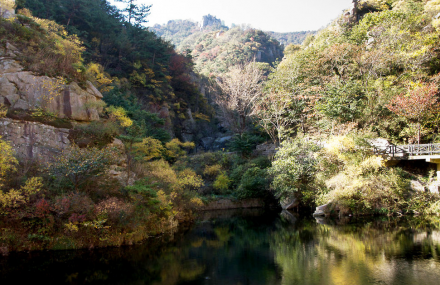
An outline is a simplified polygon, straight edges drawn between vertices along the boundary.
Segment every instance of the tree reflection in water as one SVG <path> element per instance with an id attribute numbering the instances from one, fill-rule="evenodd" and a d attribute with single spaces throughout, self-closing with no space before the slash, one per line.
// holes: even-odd
<path id="1" fill-rule="evenodd" d="M 323 221 L 295 216 L 288 212 L 276 213 L 259 210 L 206 212 L 194 227 L 177 235 L 149 241 L 144 244 L 125 248 L 26 254 L 13 254 L 6 258 L 0 258 L 0 284 L 32 282 L 43 280 L 50 284 L 184 284 L 371 284 L 438 284 L 440 277 L 440 239 L 439 220 L 435 218 L 430 220 L 404 219 L 376 219 Z"/>

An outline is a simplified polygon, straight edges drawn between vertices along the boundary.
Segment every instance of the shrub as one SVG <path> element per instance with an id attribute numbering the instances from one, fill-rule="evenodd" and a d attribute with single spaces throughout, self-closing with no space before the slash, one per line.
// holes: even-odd
<path id="1" fill-rule="evenodd" d="M 114 149 L 109 147 L 101 149 L 95 148 L 84 148 L 82 149 L 75 145 L 73 145 L 66 149 L 58 156 L 53 159 L 53 162 L 48 165 L 48 172 L 56 177 L 64 177 L 68 179 L 74 187 L 75 191 L 78 191 L 83 184 L 87 182 L 89 178 L 96 177 L 102 175 L 111 164 L 114 158 Z"/>
<path id="2" fill-rule="evenodd" d="M 257 167 L 254 167 L 247 170 L 244 174 L 241 180 L 237 190 L 234 194 L 239 198 L 243 199 L 244 198 L 249 198 L 260 197 L 264 196 L 268 187 L 270 183 L 267 177 L 267 172 L 265 169 L 261 169 Z"/>
<path id="3" fill-rule="evenodd" d="M 206 166 L 203 172 L 203 175 L 206 177 L 211 179 L 218 176 L 220 173 L 222 168 L 221 165 L 217 164 L 214 164 L 216 165 Z"/>
<path id="4" fill-rule="evenodd" d="M 241 155 L 245 157 L 250 155 L 255 148 L 257 144 L 261 142 L 262 141 L 262 137 L 245 133 L 241 134 L 243 135 L 236 135 L 231 141 L 228 146 L 233 151 L 237 152 Z"/>
<path id="5" fill-rule="evenodd" d="M 18 163 L 17 159 L 14 156 L 14 152 L 10 144 L 2 140 L 0 135 L 0 190 L 4 181 L 6 174 L 17 169 L 15 167 Z"/>
<path id="6" fill-rule="evenodd" d="M 229 186 L 231 181 L 225 173 L 220 173 L 216 178 L 213 184 L 214 189 L 219 190 L 223 195 L 229 188 Z"/>
<path id="7" fill-rule="evenodd" d="M 20 11 L 15 21 L 9 21 L 4 19 L 0 19 L 0 38 L 10 42 L 20 50 L 18 58 L 24 66 L 30 70 L 42 75 L 46 75 L 52 77 L 63 77 L 78 81 L 85 81 L 82 72 L 84 68 L 82 54 L 85 49 L 82 45 L 82 43 L 76 35 L 69 35 L 64 28 L 64 27 L 50 20 L 45 20 L 32 17 L 27 9 Z"/>
<path id="8" fill-rule="evenodd" d="M 96 205 L 96 211 L 98 215 L 104 215 L 107 217 L 108 221 L 114 224 L 126 223 L 131 216 L 134 212 L 133 205 L 125 202 L 122 200 L 115 197 L 111 197 L 102 201 Z"/>
<path id="9" fill-rule="evenodd" d="M 277 197 L 282 198 L 288 198 L 292 195 L 303 198 L 312 196 L 307 192 L 311 192 L 315 191 L 314 187 L 315 175 L 317 171 L 317 161 L 314 155 L 318 148 L 316 145 L 302 138 L 298 138 L 291 142 L 284 142 L 276 155 L 269 172 L 273 177 L 272 187 L 274 190 Z"/>
<path id="10" fill-rule="evenodd" d="M 91 122 L 90 124 L 76 126 L 71 132 L 70 138 L 72 139 L 74 143 L 81 147 L 102 147 L 112 142 L 116 136 L 118 136 L 120 132 L 118 125 L 114 122 L 110 120 L 106 121 Z"/>
<path id="11" fill-rule="evenodd" d="M 141 142 L 133 144 L 133 152 L 135 156 L 136 159 L 142 159 L 146 161 L 148 161 L 153 159 L 157 159 L 162 157 L 165 150 L 165 149 L 160 141 L 151 137 L 147 137 L 149 138 L 144 138 Z"/>
<path id="12" fill-rule="evenodd" d="M 167 160 L 171 162 L 175 162 L 178 158 L 183 156 L 186 155 L 186 151 L 195 147 L 195 144 L 192 142 L 181 142 L 176 138 L 165 144 L 166 152 L 166 156 Z"/>

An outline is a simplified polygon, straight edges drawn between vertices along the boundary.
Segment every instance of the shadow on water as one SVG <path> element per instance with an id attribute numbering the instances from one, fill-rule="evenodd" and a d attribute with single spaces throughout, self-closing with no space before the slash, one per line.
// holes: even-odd
<path id="1" fill-rule="evenodd" d="M 0 284 L 24 284 L 30 282 L 43 281 L 48 284 L 240 284 L 437 284 L 440 277 L 440 233 L 438 220 L 391 218 L 368 219 L 316 220 L 310 217 L 302 217 L 290 212 L 269 212 L 259 209 L 235 210 L 202 212 L 192 228 L 174 235 L 153 239 L 136 246 L 95 250 L 51 252 L 17 253 L 0 259 Z"/>

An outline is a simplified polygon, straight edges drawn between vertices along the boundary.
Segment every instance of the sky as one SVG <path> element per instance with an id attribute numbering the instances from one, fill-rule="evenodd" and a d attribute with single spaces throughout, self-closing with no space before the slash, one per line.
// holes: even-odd
<path id="1" fill-rule="evenodd" d="M 237 24 L 249 24 L 254 28 L 260 29 L 265 31 L 286 32 L 317 30 L 324 27 L 341 14 L 343 10 L 350 8 L 352 4 L 352 0 L 271 0 L 267 1 L 257 0 L 149 0 L 138 0 L 138 3 L 152 5 L 151 12 L 147 26 L 152 26 L 155 24 L 164 24 L 170 20 L 185 19 L 199 22 L 203 15 L 211 14 L 224 21 L 227 26 L 231 26 L 232 23 Z"/>

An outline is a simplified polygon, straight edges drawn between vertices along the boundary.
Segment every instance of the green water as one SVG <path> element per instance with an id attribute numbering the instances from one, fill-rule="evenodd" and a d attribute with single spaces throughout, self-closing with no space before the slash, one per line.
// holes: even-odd
<path id="1" fill-rule="evenodd" d="M 32 284 L 41 281 L 45 284 L 232 284 L 430 284 L 440 284 L 440 232 L 438 220 L 404 219 L 380 219 L 317 221 L 313 218 L 295 216 L 290 213 L 265 212 L 261 210 L 206 212 L 191 229 L 168 237 L 157 238 L 140 245 L 122 248 L 94 250 L 11 254 L 8 258 L 0 258 L 0 284 Z"/>

